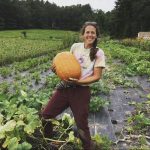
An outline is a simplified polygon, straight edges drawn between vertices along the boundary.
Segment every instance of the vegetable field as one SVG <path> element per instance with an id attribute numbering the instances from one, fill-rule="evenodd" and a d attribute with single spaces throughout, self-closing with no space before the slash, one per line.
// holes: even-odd
<path id="1" fill-rule="evenodd" d="M 78 33 L 69 31 L 49 30 L 15 30 L 11 31 L 0 31 L 0 150 L 51 150 L 55 149 L 62 150 L 82 150 L 81 146 L 81 142 L 78 137 L 74 135 L 73 128 L 75 124 L 72 114 L 70 110 L 58 116 L 57 120 L 51 120 L 54 125 L 54 130 L 56 134 L 50 139 L 44 137 L 41 121 L 39 116 L 40 112 L 51 96 L 59 79 L 56 75 L 51 72 L 50 68 L 53 57 L 59 52 L 68 50 L 73 43 L 79 41 Z M 90 112 L 89 123 L 92 139 L 97 142 L 97 150 L 101 147 L 105 150 L 122 149 L 128 149 L 135 150 L 139 149 L 146 150 L 150 149 L 150 56 L 149 41 L 140 41 L 135 39 L 117 40 L 112 40 L 107 37 L 103 37 L 97 45 L 105 51 L 107 65 L 103 75 L 103 79 L 98 82 L 91 85 L 91 92 L 92 96 L 89 108 Z"/>

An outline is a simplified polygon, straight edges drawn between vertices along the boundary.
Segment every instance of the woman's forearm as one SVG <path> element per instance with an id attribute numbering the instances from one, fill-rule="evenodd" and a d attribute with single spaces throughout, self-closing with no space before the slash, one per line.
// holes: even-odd
<path id="1" fill-rule="evenodd" d="M 93 83 L 99 80 L 100 78 L 101 77 L 94 76 L 90 76 L 84 79 L 82 79 L 77 81 L 77 84 L 81 85 L 84 84 L 88 84 Z"/>

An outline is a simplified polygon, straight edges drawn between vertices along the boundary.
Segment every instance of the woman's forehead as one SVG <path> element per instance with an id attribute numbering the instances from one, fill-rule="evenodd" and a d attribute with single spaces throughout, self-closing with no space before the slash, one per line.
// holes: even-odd
<path id="1" fill-rule="evenodd" d="M 95 26 L 89 25 L 85 27 L 85 31 L 89 30 L 92 31 L 90 30 L 95 31 L 96 31 L 96 28 L 94 27 Z"/>

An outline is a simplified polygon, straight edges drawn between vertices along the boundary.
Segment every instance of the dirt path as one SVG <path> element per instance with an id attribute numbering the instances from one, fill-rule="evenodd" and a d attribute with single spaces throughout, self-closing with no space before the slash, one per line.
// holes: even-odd
<path id="1" fill-rule="evenodd" d="M 102 109 L 98 112 L 94 114 L 90 114 L 89 120 L 89 124 L 91 132 L 92 136 L 93 135 L 96 133 L 100 134 L 101 135 L 107 135 L 113 142 L 117 141 L 119 137 L 118 136 L 119 134 L 122 130 L 126 122 L 127 116 L 128 115 L 134 110 L 134 107 L 130 105 L 129 106 L 129 102 L 133 102 L 133 101 L 137 102 L 141 102 L 146 100 L 147 99 L 141 96 L 149 93 L 150 85 L 147 77 L 137 77 L 139 76 L 132 78 L 132 80 L 136 81 L 139 86 L 139 88 L 123 88 L 118 86 L 114 91 L 113 89 L 108 97 L 111 103 L 108 107 Z M 122 150 L 126 150 L 128 149 L 128 145 L 126 143 L 122 142 L 115 146 L 114 145 L 114 149 Z"/>

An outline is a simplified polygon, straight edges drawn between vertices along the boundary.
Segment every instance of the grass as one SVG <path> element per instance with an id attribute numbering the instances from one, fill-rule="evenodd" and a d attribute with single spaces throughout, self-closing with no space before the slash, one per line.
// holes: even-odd
<path id="1" fill-rule="evenodd" d="M 32 58 L 51 53 L 56 50 L 61 49 L 61 45 L 63 44 L 63 40 L 66 36 L 67 35 L 71 35 L 75 33 L 70 31 L 49 30 L 27 30 L 26 33 L 27 37 L 23 37 L 22 32 L 24 31 L 22 30 L 15 30 L 13 31 L 1 31 L 0 34 L 0 65 L 2 66 L 4 65 L 13 63 L 15 61 L 20 61 L 24 60 L 28 58 Z"/>

